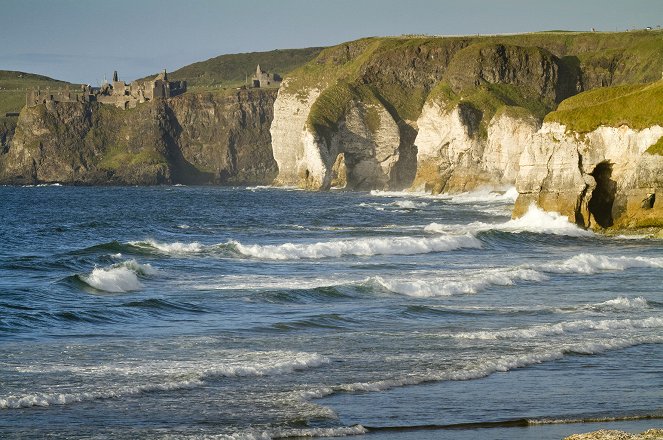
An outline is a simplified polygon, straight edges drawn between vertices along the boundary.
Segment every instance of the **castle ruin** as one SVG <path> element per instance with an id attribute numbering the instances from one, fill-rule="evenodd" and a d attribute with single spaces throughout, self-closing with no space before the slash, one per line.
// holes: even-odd
<path id="1" fill-rule="evenodd" d="M 279 87 L 281 83 L 282 79 L 279 74 L 271 74 L 267 72 L 262 70 L 259 65 L 257 65 L 256 72 L 252 79 L 252 87 L 256 88 L 275 87 Z"/>
<path id="2" fill-rule="evenodd" d="M 42 90 L 38 88 L 29 91 L 26 97 L 26 106 L 33 106 L 48 102 L 91 102 L 95 101 L 104 104 L 110 104 L 122 109 L 135 108 L 137 104 L 158 99 L 168 98 L 179 95 L 185 92 L 187 87 L 186 81 L 169 81 L 165 68 L 164 71 L 151 80 L 145 81 L 134 81 L 129 84 L 119 80 L 117 71 L 115 71 L 111 82 L 105 81 L 100 88 L 93 88 L 88 85 L 82 85 L 80 91 L 72 91 L 68 88 L 55 90 Z"/>

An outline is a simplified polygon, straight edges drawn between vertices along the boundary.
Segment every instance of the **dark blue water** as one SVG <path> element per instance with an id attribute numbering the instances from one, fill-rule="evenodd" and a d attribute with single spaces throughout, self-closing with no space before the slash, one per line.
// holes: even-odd
<path id="1" fill-rule="evenodd" d="M 437 197 L 398 193 L 319 193 L 267 188 L 236 189 L 185 187 L 127 188 L 0 187 L 0 438 L 271 438 L 363 434 L 371 438 L 556 439 L 571 433 L 604 428 L 639 430 L 658 425 L 663 414 L 663 276 L 662 241 L 642 237 L 603 237 L 578 229 L 563 218 L 533 209 L 521 220 L 510 221 L 514 191 Z"/>

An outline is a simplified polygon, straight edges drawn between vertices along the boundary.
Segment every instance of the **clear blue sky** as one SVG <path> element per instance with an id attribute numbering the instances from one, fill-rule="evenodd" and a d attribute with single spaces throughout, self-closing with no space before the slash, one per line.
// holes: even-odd
<path id="1" fill-rule="evenodd" d="M 366 36 L 413 34 L 457 35 L 461 34 L 514 33 L 555 29 L 612 31 L 663 25 L 663 0 L 383 0 L 136 0 L 0 0 L 0 69 L 32 72 L 70 81 L 96 84 L 117 69 L 121 78 L 127 81 L 166 69 L 171 70 L 221 54 L 331 45 Z"/>

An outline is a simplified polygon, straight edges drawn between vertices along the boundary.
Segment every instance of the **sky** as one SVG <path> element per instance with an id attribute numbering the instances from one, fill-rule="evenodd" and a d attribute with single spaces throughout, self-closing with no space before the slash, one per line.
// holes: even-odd
<path id="1" fill-rule="evenodd" d="M 304 0 L 32 0 L 0 0 L 0 70 L 16 70 L 44 75 L 72 82 L 98 85 L 116 69 L 121 79 L 128 81 L 167 69 L 171 71 L 194 62 L 208 59 L 222 54 L 333 45 L 363 37 L 411 34 L 450 35 L 517 33 L 550 30 L 578 30 L 617 31 L 663 25 L 663 0 L 657 0 Z"/>

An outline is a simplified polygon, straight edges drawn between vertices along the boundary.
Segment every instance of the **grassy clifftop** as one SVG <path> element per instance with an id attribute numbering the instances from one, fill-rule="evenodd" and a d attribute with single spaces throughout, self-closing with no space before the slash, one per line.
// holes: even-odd
<path id="1" fill-rule="evenodd" d="M 466 100 L 487 117 L 504 107 L 519 107 L 540 118 L 555 108 L 560 101 L 581 91 L 601 87 L 657 81 L 663 70 L 663 31 L 640 31 L 615 33 L 575 32 L 544 32 L 518 35 L 447 37 L 399 37 L 367 38 L 324 49 L 315 59 L 289 74 L 285 90 L 303 98 L 309 89 L 320 89 L 322 93 L 312 108 L 308 120 L 308 125 L 325 137 L 336 129 L 352 100 L 357 99 L 363 102 L 379 102 L 390 112 L 396 121 L 416 121 L 425 101 L 447 87 L 447 98 L 453 101 Z"/>
<path id="2" fill-rule="evenodd" d="M 556 111 L 549 114 L 545 117 L 545 122 L 556 122 L 566 125 L 568 129 L 581 133 L 587 133 L 602 125 L 615 127 L 626 125 L 634 129 L 642 129 L 656 124 L 663 125 L 663 80 L 647 84 L 634 84 L 595 89 L 572 97 L 562 102 Z"/>
<path id="3" fill-rule="evenodd" d="M 323 48 L 313 47 L 312 48 L 277 50 L 266 52 L 257 52 L 223 55 L 189 65 L 169 73 L 170 78 L 176 80 L 186 80 L 189 86 L 194 88 L 201 87 L 232 87 L 244 84 L 247 74 L 249 81 L 259 63 L 264 70 L 277 73 L 283 76 L 289 73 L 294 69 L 308 62 L 317 56 Z"/>

